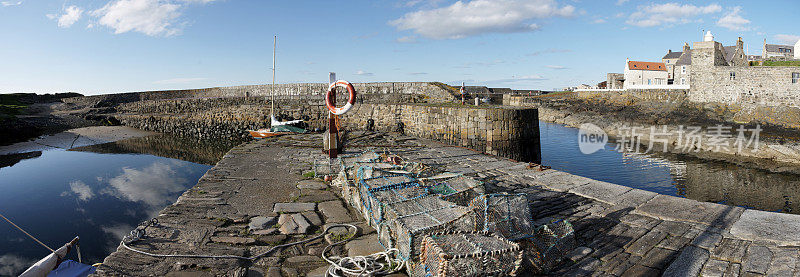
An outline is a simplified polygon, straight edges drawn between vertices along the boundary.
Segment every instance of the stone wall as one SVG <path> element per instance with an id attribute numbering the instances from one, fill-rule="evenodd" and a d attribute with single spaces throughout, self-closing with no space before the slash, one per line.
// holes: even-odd
<path id="1" fill-rule="evenodd" d="M 121 103 L 126 103 L 143 100 L 155 100 L 189 98 L 217 98 L 240 97 L 264 97 L 271 96 L 272 85 L 246 85 L 244 86 L 220 87 L 196 89 L 155 91 L 121 93 L 69 98 L 64 99 L 64 103 L 71 103 L 79 105 L 93 105 L 101 101 L 107 101 Z M 435 84 L 426 82 L 378 82 L 376 83 L 353 83 L 355 88 L 359 95 L 421 95 L 426 102 L 438 103 L 452 101 L 453 95 Z M 328 88 L 328 84 L 322 83 L 298 83 L 294 84 L 275 84 L 275 95 L 281 96 L 285 98 L 310 98 L 321 99 Z"/>
<path id="2" fill-rule="evenodd" d="M 339 119 L 345 130 L 363 130 L 371 118 L 374 122 L 375 130 L 384 131 L 394 131 L 398 129 L 398 123 L 402 123 L 402 129 L 406 134 L 440 141 L 514 159 L 535 161 L 540 160 L 538 124 L 538 113 L 536 109 L 526 108 L 488 108 L 468 106 L 455 106 L 424 104 L 392 104 L 361 103 Z M 151 100 L 128 103 L 120 106 L 118 118 L 125 125 L 146 130 L 202 138 L 235 138 L 248 137 L 246 130 L 269 127 L 270 102 L 263 98 L 239 98 Z M 276 102 L 279 117 L 286 119 L 303 119 L 308 129 L 324 130 L 327 125 L 327 108 L 318 101 L 286 101 Z"/>
<path id="3" fill-rule="evenodd" d="M 708 41 L 710 42 L 695 42 L 692 54 L 691 89 L 689 100 L 695 102 L 713 102 L 726 104 L 772 106 L 783 106 L 800 107 L 800 83 L 792 83 L 791 75 L 800 71 L 800 67 L 758 66 L 725 66 L 720 42 Z"/>

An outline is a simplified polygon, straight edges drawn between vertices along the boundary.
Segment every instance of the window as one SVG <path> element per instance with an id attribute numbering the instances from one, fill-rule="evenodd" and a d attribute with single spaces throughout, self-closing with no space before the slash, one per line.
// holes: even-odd
<path id="1" fill-rule="evenodd" d="M 686 79 L 685 78 L 681 78 L 680 83 L 681 85 L 685 85 L 686 83 Z"/>
<path id="2" fill-rule="evenodd" d="M 798 83 L 800 80 L 800 73 L 794 72 L 796 73 L 792 73 L 792 83 Z"/>
<path id="3" fill-rule="evenodd" d="M 736 79 L 736 75 L 735 72 L 730 72 L 730 80 L 734 80 Z"/>
<path id="4" fill-rule="evenodd" d="M 681 72 L 682 74 L 686 74 L 686 66 L 684 65 L 682 66 L 681 67 Z"/>
<path id="5" fill-rule="evenodd" d="M 652 83 L 652 79 L 648 79 L 648 85 L 651 85 Z"/>

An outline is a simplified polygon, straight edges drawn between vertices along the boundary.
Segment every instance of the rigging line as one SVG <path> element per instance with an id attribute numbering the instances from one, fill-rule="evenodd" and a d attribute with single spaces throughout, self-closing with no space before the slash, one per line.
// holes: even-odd
<path id="1" fill-rule="evenodd" d="M 53 249 L 42 242 L 30 234 L 14 223 L 9 219 L 5 217 L 1 212 L 0 215 L 0 216 L 12 225 L 38 243 L 46 248 L 52 252 L 56 252 Z"/>

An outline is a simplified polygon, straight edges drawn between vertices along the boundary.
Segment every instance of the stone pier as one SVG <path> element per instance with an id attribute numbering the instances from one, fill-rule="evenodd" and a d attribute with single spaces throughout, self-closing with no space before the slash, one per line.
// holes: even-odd
<path id="1" fill-rule="evenodd" d="M 800 216 L 759 211 L 663 195 L 594 180 L 554 170 L 528 169 L 527 164 L 429 140 L 387 133 L 358 132 L 347 149 L 351 154 L 369 149 L 391 151 L 407 160 L 435 166 L 438 170 L 460 173 L 484 181 L 488 192 L 507 192 L 526 193 L 537 225 L 555 219 L 567 219 L 575 226 L 578 248 L 552 273 L 559 276 L 728 276 L 797 276 L 800 272 Z M 337 188 L 309 177 L 313 162 L 322 158 L 319 134 L 306 134 L 281 137 L 243 144 L 234 148 L 192 188 L 158 215 L 158 223 L 146 228 L 146 235 L 132 246 L 145 251 L 162 254 L 231 255 L 254 256 L 274 246 L 315 236 L 328 224 L 349 222 L 361 227 L 357 236 L 345 244 L 332 249 L 330 255 L 363 255 L 383 250 L 378 243 L 375 232 L 343 201 Z M 120 248 L 105 259 L 96 274 L 100 276 L 144 275 L 179 276 L 190 274 L 205 276 L 322 276 L 328 264 L 320 258 L 324 246 L 347 237 L 340 229 L 336 234 L 304 244 L 278 249 L 253 262 L 231 259 L 185 258 L 155 258 Z"/>

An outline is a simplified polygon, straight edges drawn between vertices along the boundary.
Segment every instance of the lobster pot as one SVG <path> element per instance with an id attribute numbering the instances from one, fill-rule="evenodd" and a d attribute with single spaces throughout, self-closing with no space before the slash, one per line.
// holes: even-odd
<path id="1" fill-rule="evenodd" d="M 565 256 L 575 248 L 576 244 L 574 230 L 571 224 L 566 220 L 557 220 L 538 228 L 534 234 L 529 240 L 535 248 L 537 255 L 532 255 L 532 262 L 535 269 L 545 272 L 550 271 L 554 266 L 558 265 Z"/>
<path id="2" fill-rule="evenodd" d="M 355 154 L 349 154 L 339 155 L 339 158 L 346 167 L 354 166 L 358 162 L 375 162 L 380 160 L 380 155 L 371 150 L 368 150 L 361 153 Z"/>
<path id="3" fill-rule="evenodd" d="M 476 180 L 465 176 L 459 176 L 447 180 L 438 182 L 434 185 L 428 188 L 429 193 L 441 195 L 442 199 L 461 205 L 466 206 L 476 197 L 485 193 L 485 190 L 482 182 Z"/>
<path id="4" fill-rule="evenodd" d="M 528 202 L 527 195 L 523 193 L 518 194 L 497 193 L 499 194 L 487 194 L 481 195 L 472 200 L 469 206 L 474 209 L 475 215 L 475 229 L 478 231 L 484 231 L 496 233 L 512 241 L 529 237 L 533 234 L 534 228 L 531 211 Z"/>
<path id="5" fill-rule="evenodd" d="M 418 268 L 412 272 L 425 276 L 494 276 L 515 275 L 521 265 L 523 253 L 519 245 L 502 237 L 484 232 L 448 232 L 444 233 L 435 233 L 427 235 L 422 239 Z"/>
<path id="6" fill-rule="evenodd" d="M 410 177 L 403 175 L 389 175 L 363 179 L 360 179 L 358 183 L 358 198 L 360 199 L 353 201 L 358 205 L 354 205 L 371 226 L 375 227 L 375 222 L 372 221 L 373 216 L 373 212 L 381 213 L 377 218 L 382 216 L 381 203 L 379 201 L 371 199 L 373 196 L 373 192 L 395 189 L 395 190 L 413 186 L 418 186 Z"/>
<path id="7" fill-rule="evenodd" d="M 385 223 L 388 227 L 388 233 L 385 237 L 392 238 L 392 241 L 386 241 L 383 245 L 391 245 L 398 249 L 402 258 L 407 259 L 417 256 L 420 242 L 421 235 L 431 232 L 450 230 L 470 231 L 474 225 L 473 219 L 470 215 L 469 209 L 443 200 L 435 196 L 426 196 L 415 199 L 388 204 L 385 209 Z M 384 237 L 379 234 L 379 238 Z"/>
<path id="8" fill-rule="evenodd" d="M 391 186 L 387 188 L 370 191 L 369 190 L 363 191 L 368 197 L 365 198 L 368 202 L 366 206 L 369 210 L 370 216 L 368 220 L 374 228 L 384 220 L 386 205 L 397 202 L 411 200 L 423 197 L 428 194 L 427 190 L 416 183 L 409 183 L 408 186 L 395 187 Z"/>
<path id="9" fill-rule="evenodd" d="M 342 196 L 347 203 L 353 207 L 358 209 L 362 206 L 360 199 L 360 191 L 357 184 L 345 183 L 342 187 Z"/>

